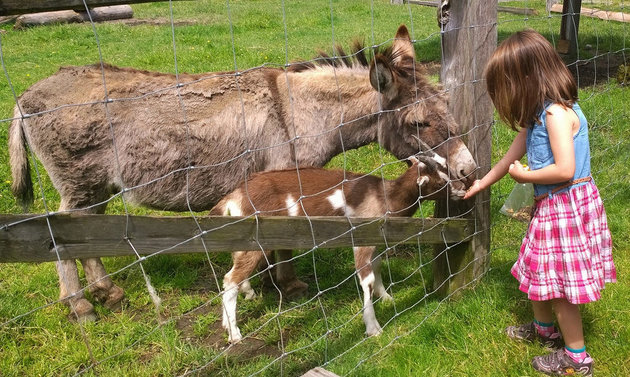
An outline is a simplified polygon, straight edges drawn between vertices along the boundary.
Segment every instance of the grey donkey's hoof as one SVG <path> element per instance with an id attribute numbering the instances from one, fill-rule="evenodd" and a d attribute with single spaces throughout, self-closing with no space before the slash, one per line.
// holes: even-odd
<path id="1" fill-rule="evenodd" d="M 124 290 L 114 284 L 110 289 L 107 299 L 103 303 L 104 306 L 110 310 L 116 312 L 122 310 L 122 306 L 124 298 Z"/>
<path id="2" fill-rule="evenodd" d="M 90 302 L 85 299 L 80 299 L 69 306 L 70 312 L 68 315 L 68 319 L 72 322 L 80 323 L 91 322 L 96 321 L 97 317 L 93 306 Z"/>
<path id="3" fill-rule="evenodd" d="M 291 300 L 296 300 L 306 296 L 308 289 L 308 284 L 296 279 L 295 280 L 281 284 L 281 288 L 286 299 Z"/>
<path id="4" fill-rule="evenodd" d="M 109 287 L 97 284 L 95 284 L 90 288 L 90 292 L 93 298 L 98 302 L 102 304 L 107 308 L 113 311 L 120 311 L 122 308 L 122 302 L 124 298 L 124 290 L 116 285 L 112 284 Z"/>
<path id="5" fill-rule="evenodd" d="M 277 286 L 282 292 L 284 298 L 291 301 L 299 299 L 306 296 L 308 289 L 308 284 L 301 281 L 296 278 L 292 280 L 288 281 L 276 281 Z M 276 291 L 276 285 L 274 285 L 274 282 L 271 277 L 266 273 L 261 274 L 261 279 L 263 286 L 265 290 Z"/>

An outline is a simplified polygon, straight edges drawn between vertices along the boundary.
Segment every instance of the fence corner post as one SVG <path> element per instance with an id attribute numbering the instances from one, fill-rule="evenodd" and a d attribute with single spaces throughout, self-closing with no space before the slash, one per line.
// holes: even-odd
<path id="1" fill-rule="evenodd" d="M 459 125 L 461 133 L 467 136 L 467 144 L 479 167 L 475 177 L 480 178 L 490 170 L 491 158 L 491 133 L 493 122 L 493 109 L 491 101 L 486 92 L 482 74 L 486 64 L 497 44 L 497 2 L 493 0 L 482 0 L 474 2 L 460 2 L 441 0 L 439 9 L 448 8 L 449 17 L 444 19 L 446 23 L 441 25 L 442 60 L 441 80 L 445 89 L 450 97 L 449 108 Z M 434 250 L 436 257 L 433 268 L 434 288 L 440 296 L 451 296 L 486 272 L 489 267 L 490 233 L 490 191 L 486 190 L 467 202 L 437 201 L 435 213 L 436 217 L 470 216 L 475 219 L 475 228 L 472 237 L 455 245 L 437 245 Z"/>

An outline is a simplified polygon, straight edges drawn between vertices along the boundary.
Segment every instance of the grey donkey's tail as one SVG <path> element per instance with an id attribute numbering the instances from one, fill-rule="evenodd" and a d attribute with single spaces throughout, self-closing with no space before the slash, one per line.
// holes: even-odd
<path id="1" fill-rule="evenodd" d="M 20 113 L 16 107 L 14 114 L 14 119 L 11 123 L 8 138 L 10 163 L 13 180 L 12 183 L 12 191 L 18 202 L 23 208 L 25 213 L 34 200 L 33 191 L 33 186 L 30 171 L 30 163 L 28 157 L 26 142 L 26 137 L 24 132 L 23 123 L 27 121 L 21 117 Z"/>

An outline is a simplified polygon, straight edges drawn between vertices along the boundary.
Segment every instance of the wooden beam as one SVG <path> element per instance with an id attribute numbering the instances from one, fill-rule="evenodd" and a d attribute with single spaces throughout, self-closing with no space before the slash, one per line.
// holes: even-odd
<path id="1" fill-rule="evenodd" d="M 85 5 L 83 0 L 0 0 L 0 16 L 24 14 L 50 11 L 69 10 L 85 11 Z M 105 6 L 152 2 L 161 1 L 168 1 L 166 0 L 86 0 L 85 2 L 89 8 Z"/>
<path id="2" fill-rule="evenodd" d="M 401 243 L 455 243 L 470 236 L 473 222 L 463 219 L 407 218 L 351 219 L 352 225 L 345 217 L 268 217 L 250 218 L 228 217 L 203 217 L 196 219 L 204 233 L 200 233 L 195 219 L 188 217 L 162 217 L 111 215 L 66 215 L 32 217 L 36 215 L 0 215 L 0 262 L 40 262 L 57 260 L 57 252 L 61 259 L 134 255 L 136 250 L 140 255 L 194 253 L 205 252 L 202 241 L 209 251 L 260 250 L 260 245 L 266 249 L 309 249 L 317 245 L 325 248 L 376 245 Z"/>

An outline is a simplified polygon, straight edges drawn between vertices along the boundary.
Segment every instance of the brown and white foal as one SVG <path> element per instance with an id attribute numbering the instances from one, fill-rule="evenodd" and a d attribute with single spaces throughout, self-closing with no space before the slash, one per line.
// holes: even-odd
<path id="1" fill-rule="evenodd" d="M 255 175 L 221 200 L 211 211 L 210 215 L 248 216 L 254 214 L 280 216 L 326 216 L 377 217 L 385 215 L 404 217 L 413 215 L 422 200 L 445 198 L 449 191 L 452 198 L 459 199 L 465 194 L 464 183 L 449 180 L 445 160 L 430 150 L 408 158 L 412 165 L 397 179 L 384 181 L 379 177 L 335 170 L 327 170 L 319 168 L 299 168 L 299 177 L 296 169 L 262 172 Z M 233 268 L 224 276 L 223 309 L 223 326 L 228 332 L 229 343 L 239 342 L 242 337 L 236 322 L 236 304 L 239 289 L 249 299 L 255 296 L 248 279 L 259 264 L 270 257 L 270 249 L 264 259 L 262 251 L 238 251 L 233 253 Z M 374 257 L 376 246 L 364 247 L 354 247 L 355 264 L 364 294 L 363 318 L 368 336 L 379 335 L 382 330 L 374 314 L 372 295 L 387 300 L 392 300 L 382 283 L 380 272 L 380 257 Z"/>

